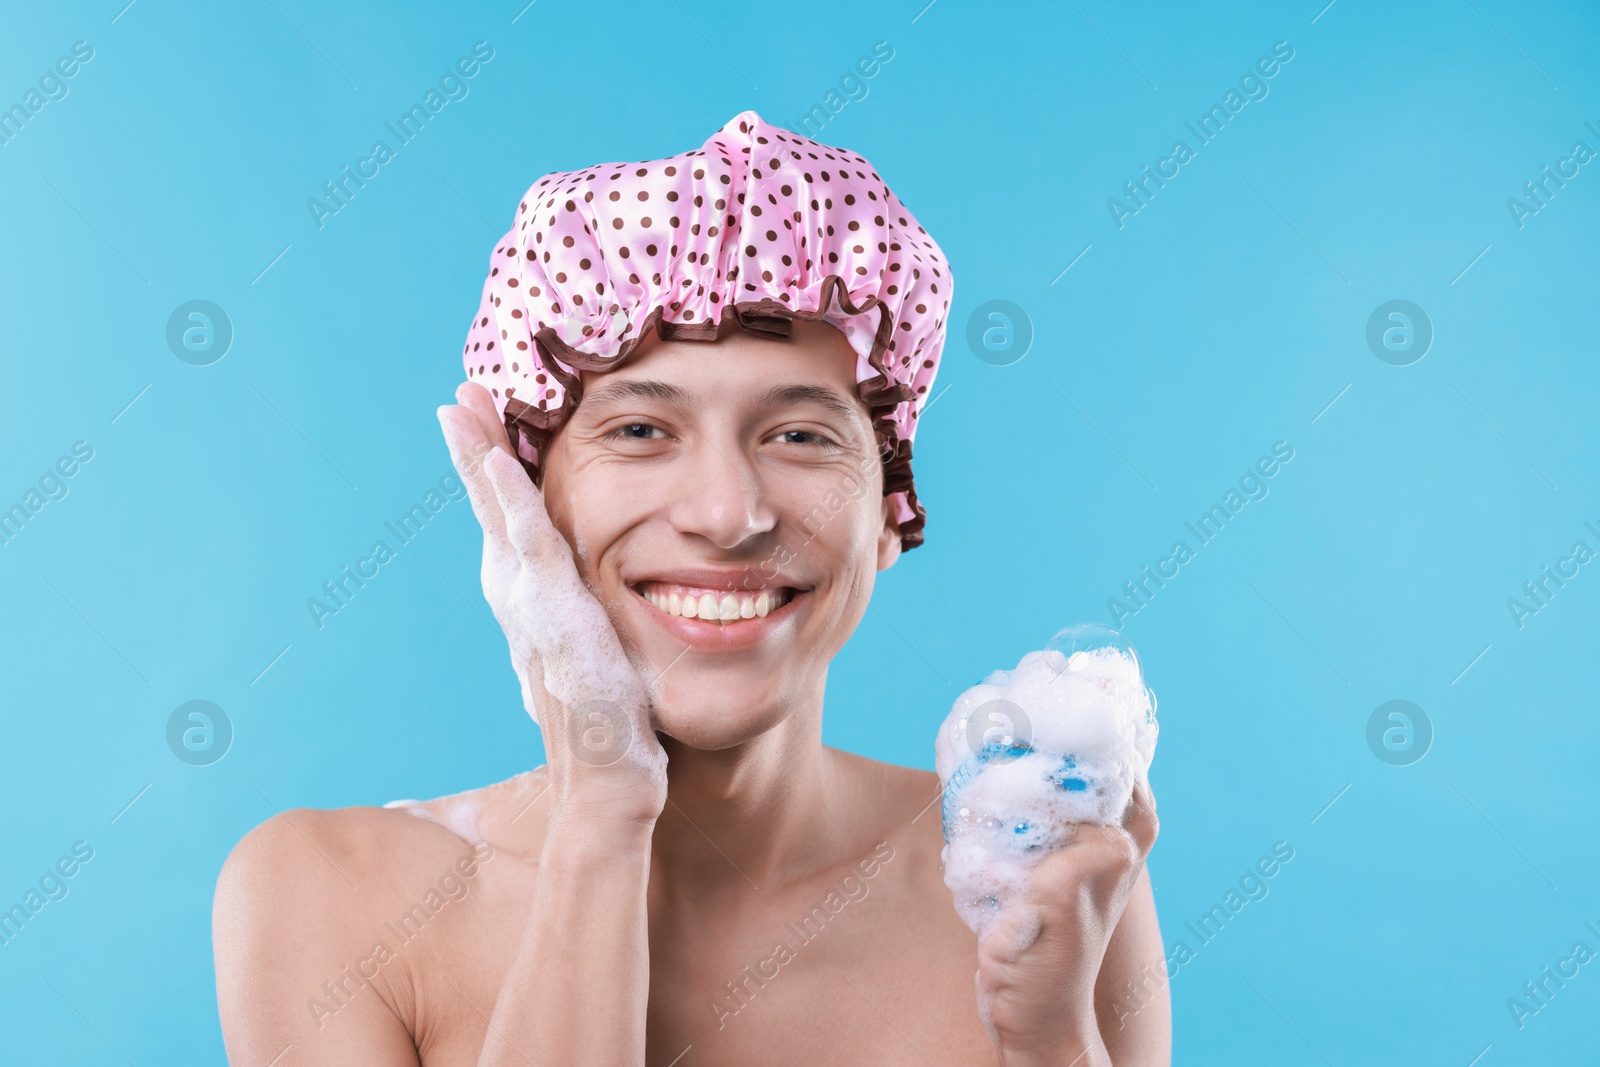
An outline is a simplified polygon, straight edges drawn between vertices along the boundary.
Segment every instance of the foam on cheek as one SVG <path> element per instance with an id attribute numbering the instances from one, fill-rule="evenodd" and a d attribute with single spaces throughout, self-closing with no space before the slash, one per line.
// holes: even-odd
<path id="1" fill-rule="evenodd" d="M 1075 823 L 1118 824 L 1137 783 L 1146 778 L 1158 734 L 1153 696 L 1145 685 L 1132 647 L 1114 631 L 1093 625 L 1061 631 L 1044 650 L 1026 653 L 1013 671 L 998 670 L 959 696 L 936 739 L 936 766 L 944 787 L 943 807 L 945 879 L 962 919 L 983 939 L 1002 912 L 1027 900 L 1029 873 L 1043 856 L 1070 840 Z M 1025 943 L 1037 935 L 1037 922 L 1030 930 L 1019 926 L 1014 933 Z"/>

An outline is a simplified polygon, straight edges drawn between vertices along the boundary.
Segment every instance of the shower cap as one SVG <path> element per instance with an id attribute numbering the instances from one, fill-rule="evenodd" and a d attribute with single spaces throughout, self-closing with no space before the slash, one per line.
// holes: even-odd
<path id="1" fill-rule="evenodd" d="M 856 355 L 856 390 L 870 412 L 903 549 L 922 544 L 926 514 L 916 497 L 911 470 L 912 441 L 943 350 L 951 293 L 949 271 L 941 250 L 863 157 L 767 124 L 753 109 L 734 116 L 700 147 L 664 159 L 610 163 L 543 176 L 526 192 L 509 230 L 497 244 L 463 354 L 467 377 L 490 389 L 515 452 L 534 481 L 540 480 L 541 453 L 581 400 L 579 371 L 604 372 L 623 364 L 652 330 L 663 340 L 715 340 L 725 314 L 747 331 L 789 337 L 793 320 L 825 321 L 842 331 Z"/>

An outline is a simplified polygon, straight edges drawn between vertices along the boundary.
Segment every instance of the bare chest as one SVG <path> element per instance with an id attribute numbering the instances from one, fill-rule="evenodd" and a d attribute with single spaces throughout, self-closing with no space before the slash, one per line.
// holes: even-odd
<path id="1" fill-rule="evenodd" d="M 972 1064 L 992 1061 L 993 1051 L 976 1014 L 972 981 L 977 959 L 969 931 L 957 921 L 948 901 L 885 885 L 882 890 L 852 897 L 825 894 L 790 899 L 750 920 L 710 935 L 687 924 L 664 929 L 653 926 L 649 1035 L 652 1064 L 669 1064 L 681 1053 L 683 1064 Z"/>
<path id="2" fill-rule="evenodd" d="M 727 910 L 652 905 L 650 919 L 650 990 L 647 1014 L 647 1062 L 654 1067 L 711 1067 L 723 1064 L 970 1064 L 992 1062 L 994 1053 L 976 1013 L 972 981 L 977 959 L 972 936 L 955 915 L 937 868 L 919 869 L 913 857 L 903 855 L 898 871 L 890 860 L 875 878 L 842 875 L 784 892 L 753 893 Z M 524 924 L 534 868 L 509 865 L 494 879 L 486 879 L 472 905 L 419 957 L 413 970 L 415 1018 L 409 1021 L 426 1067 L 475 1063 Z M 573 930 L 570 952 L 582 952 L 587 931 Z"/>

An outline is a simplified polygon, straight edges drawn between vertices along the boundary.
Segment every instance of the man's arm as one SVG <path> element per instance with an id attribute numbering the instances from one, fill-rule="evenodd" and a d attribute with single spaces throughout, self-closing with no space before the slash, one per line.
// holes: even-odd
<path id="1" fill-rule="evenodd" d="M 213 934 L 219 1012 L 230 1063 L 246 1065 L 350 1065 L 354 1067 L 416 1067 L 418 1060 L 410 1033 L 391 1007 L 396 965 L 369 968 L 377 981 L 351 977 L 373 953 L 374 937 L 367 913 L 373 903 L 362 896 L 360 867 L 341 838 L 340 821 L 350 822 L 355 813 L 299 809 L 281 813 L 252 830 L 232 851 L 219 877 L 214 903 Z"/>
<path id="2" fill-rule="evenodd" d="M 1119 922 L 1112 935 L 1095 986 L 1095 1009 L 1101 1036 L 1114 1065 L 1165 1065 L 1171 1063 L 1171 1010 L 1163 943 L 1159 928 L 1151 884 L 1146 869 L 1134 887 Z"/>
<path id="3" fill-rule="evenodd" d="M 649 982 L 647 902 L 652 827 L 647 824 L 607 824 L 596 811 L 589 816 L 553 820 L 540 859 L 537 886 L 527 922 L 492 1015 L 479 1067 L 507 1067 L 529 1063 L 582 1064 L 598 1067 L 642 1067 Z"/>

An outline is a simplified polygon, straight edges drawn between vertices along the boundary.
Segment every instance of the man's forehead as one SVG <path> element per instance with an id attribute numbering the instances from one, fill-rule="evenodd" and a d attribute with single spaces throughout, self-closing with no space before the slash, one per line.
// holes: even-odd
<path id="1" fill-rule="evenodd" d="M 730 398 L 742 405 L 773 407 L 814 403 L 848 417 L 867 408 L 859 399 L 855 381 L 858 358 L 841 330 L 828 323 L 794 320 L 790 337 L 776 337 L 736 328 L 731 314 L 722 321 L 722 333 L 716 340 L 664 339 L 658 335 L 646 336 L 640 349 L 620 365 L 608 371 L 580 371 L 585 404 L 652 400 L 679 405 L 699 405 Z"/>

